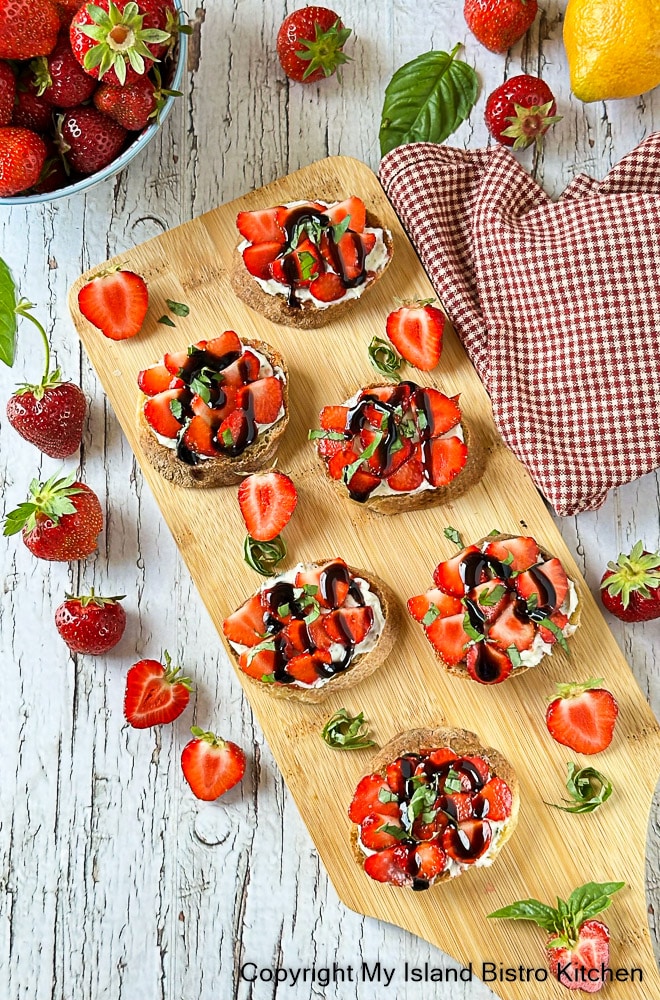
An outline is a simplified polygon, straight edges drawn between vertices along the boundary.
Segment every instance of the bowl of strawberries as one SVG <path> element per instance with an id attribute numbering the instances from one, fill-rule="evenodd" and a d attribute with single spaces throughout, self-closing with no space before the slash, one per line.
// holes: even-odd
<path id="1" fill-rule="evenodd" d="M 122 170 L 153 138 L 172 108 L 185 69 L 187 28 L 180 0 L 0 0 L 0 205 L 41 203 L 86 190 Z"/>

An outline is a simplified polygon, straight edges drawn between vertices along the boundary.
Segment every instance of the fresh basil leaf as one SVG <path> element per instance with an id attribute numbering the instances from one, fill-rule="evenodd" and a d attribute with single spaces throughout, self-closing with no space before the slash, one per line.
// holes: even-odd
<path id="1" fill-rule="evenodd" d="M 379 790 L 378 797 L 379 801 L 383 803 L 398 802 L 398 796 L 388 788 L 383 787 Z"/>
<path id="2" fill-rule="evenodd" d="M 592 767 L 579 768 L 575 763 L 569 762 L 567 766 L 568 770 L 566 787 L 572 800 L 564 800 L 565 804 L 546 803 L 554 808 L 574 814 L 582 814 L 592 812 L 609 799 L 613 791 L 612 783 L 603 774 Z"/>
<path id="3" fill-rule="evenodd" d="M 315 256 L 308 251 L 301 251 L 298 255 L 301 271 L 302 280 L 306 281 L 311 279 L 317 266 L 317 260 Z"/>
<path id="4" fill-rule="evenodd" d="M 409 833 L 401 827 L 390 824 L 385 824 L 379 827 L 377 832 L 382 832 L 403 841 L 409 839 Z"/>
<path id="5" fill-rule="evenodd" d="M 350 214 L 347 214 L 340 222 L 332 227 L 332 236 L 335 243 L 338 243 L 345 234 L 350 226 L 351 220 Z"/>
<path id="6" fill-rule="evenodd" d="M 267 577 L 275 574 L 277 565 L 284 559 L 287 553 L 286 545 L 280 535 L 269 541 L 258 541 L 247 535 L 244 542 L 244 559 L 251 568 L 261 575 Z"/>
<path id="7" fill-rule="evenodd" d="M 484 633 L 480 632 L 472 625 L 469 613 L 466 611 L 463 621 L 463 629 L 470 638 L 476 642 L 479 642 L 485 639 Z"/>
<path id="8" fill-rule="evenodd" d="M 180 400 L 174 399 L 170 401 L 170 410 L 173 415 L 176 419 L 180 421 L 183 417 L 183 406 Z"/>
<path id="9" fill-rule="evenodd" d="M 364 749 L 376 746 L 375 742 L 369 738 L 369 731 L 362 712 L 352 718 L 344 707 L 330 718 L 323 728 L 320 736 L 331 748 L 345 750 Z"/>
<path id="10" fill-rule="evenodd" d="M 381 156 L 406 143 L 422 141 L 440 143 L 453 133 L 468 116 L 476 102 L 478 91 L 478 79 L 474 69 L 465 63 L 455 59 L 460 43 L 451 52 L 433 51 L 422 54 L 396 71 L 386 89 L 380 129 Z"/>
<path id="11" fill-rule="evenodd" d="M 160 324 L 165 325 L 169 327 L 175 328 L 176 324 L 172 321 L 170 317 L 166 315 L 164 315 L 159 318 L 157 322 Z"/>
<path id="12" fill-rule="evenodd" d="M 440 612 L 438 608 L 435 604 L 431 603 L 428 610 L 424 616 L 422 620 L 422 624 L 427 627 L 431 625 L 440 615 Z"/>
<path id="13" fill-rule="evenodd" d="M 611 905 L 611 896 L 625 886 L 625 882 L 619 882 L 597 883 L 589 882 L 575 889 L 571 894 L 568 901 L 570 912 L 576 916 L 576 923 L 581 923 L 596 916 Z"/>
<path id="14" fill-rule="evenodd" d="M 570 655 L 570 651 L 565 637 L 560 627 L 549 618 L 545 617 L 538 624 L 548 629 L 555 637 L 561 648 Z"/>
<path id="15" fill-rule="evenodd" d="M 507 591 L 505 586 L 498 584 L 490 591 L 481 593 L 478 598 L 478 604 L 483 607 L 494 607 L 500 601 Z"/>
<path id="16" fill-rule="evenodd" d="M 464 545 L 462 538 L 458 530 L 450 526 L 449 526 L 444 529 L 444 536 L 455 544 L 462 548 Z"/>
<path id="17" fill-rule="evenodd" d="M 0 257 L 0 360 L 9 367 L 13 366 L 15 354 L 15 347 L 17 328 L 17 318 L 16 309 L 17 303 L 16 288 L 12 274 L 6 262 Z"/>
<path id="18" fill-rule="evenodd" d="M 173 314 L 179 317 L 186 317 L 190 314 L 190 309 L 188 305 L 168 299 L 166 299 L 167 306 Z"/>
<path id="19" fill-rule="evenodd" d="M 460 775 L 457 771 L 452 768 L 450 768 L 444 782 L 444 791 L 451 793 L 459 793 L 462 791 L 462 787 Z"/>
<path id="20" fill-rule="evenodd" d="M 353 476 L 358 470 L 362 464 L 374 455 L 384 436 L 382 432 L 377 431 L 374 435 L 374 439 L 361 454 L 356 461 L 345 467 L 342 473 L 342 478 L 345 484 L 349 485 Z"/>
<path id="21" fill-rule="evenodd" d="M 398 382 L 401 377 L 398 373 L 402 363 L 402 359 L 393 348 L 389 342 L 374 335 L 369 345 L 368 352 L 370 363 L 378 373 Z"/>
<path id="22" fill-rule="evenodd" d="M 515 645 L 511 645 L 505 650 L 510 659 L 514 668 L 518 667 L 522 665 L 522 659 L 519 651 Z"/>
<path id="23" fill-rule="evenodd" d="M 328 440 L 336 440 L 343 441 L 347 439 L 344 433 L 333 431 L 328 431 L 321 429 L 313 429 L 308 432 L 308 439 L 311 440 L 323 439 Z"/>
<path id="24" fill-rule="evenodd" d="M 551 933 L 560 931 L 559 915 L 557 910 L 535 899 L 528 899 L 511 904 L 488 915 L 489 918 L 497 918 L 519 920 L 530 920 L 534 922 L 545 930 Z"/>

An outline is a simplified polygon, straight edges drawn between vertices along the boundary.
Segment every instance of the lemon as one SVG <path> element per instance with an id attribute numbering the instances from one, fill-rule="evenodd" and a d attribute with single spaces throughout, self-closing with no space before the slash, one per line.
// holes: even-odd
<path id="1" fill-rule="evenodd" d="M 564 19 L 564 41 L 569 63 L 572 90 L 579 99 L 588 102 L 637 96 L 655 88 L 660 82 L 660 0 L 569 0 Z"/>

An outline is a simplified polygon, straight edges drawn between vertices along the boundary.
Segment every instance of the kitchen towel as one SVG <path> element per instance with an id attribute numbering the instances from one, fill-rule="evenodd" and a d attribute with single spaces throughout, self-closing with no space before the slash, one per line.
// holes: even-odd
<path id="1" fill-rule="evenodd" d="M 504 147 L 465 151 L 428 143 L 407 144 L 390 152 L 381 162 L 380 181 L 421 257 L 439 297 L 491 397 L 495 421 L 504 440 L 529 471 L 537 486 L 560 515 L 571 515 L 602 506 L 609 490 L 660 467 L 660 133 L 653 133 L 599 182 L 584 175 L 577 175 L 555 203 Z"/>

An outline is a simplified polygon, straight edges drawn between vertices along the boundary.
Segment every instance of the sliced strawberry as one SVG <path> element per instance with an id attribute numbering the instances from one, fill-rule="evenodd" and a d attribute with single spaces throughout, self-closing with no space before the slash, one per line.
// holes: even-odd
<path id="1" fill-rule="evenodd" d="M 457 754 L 449 748 L 440 748 L 432 751 L 429 755 L 429 761 L 437 767 L 441 767 L 448 762 L 459 759 Z"/>
<path id="2" fill-rule="evenodd" d="M 235 355 L 239 358 L 243 350 L 243 346 L 237 334 L 234 331 L 228 330 L 222 333 L 217 337 L 206 342 L 205 351 L 214 358 L 223 359 Z"/>
<path id="3" fill-rule="evenodd" d="M 380 485 L 381 481 L 380 477 L 374 474 L 358 469 L 351 478 L 348 484 L 348 489 L 351 496 L 355 501 L 362 502 L 367 499 L 374 490 Z"/>
<path id="4" fill-rule="evenodd" d="M 463 605 L 459 599 L 446 594 L 441 590 L 432 588 L 423 595 L 410 598 L 407 603 L 408 611 L 416 621 L 422 622 L 433 606 L 439 617 L 449 617 L 464 613 Z"/>
<path id="5" fill-rule="evenodd" d="M 440 845 L 436 842 L 424 843 L 416 845 L 413 852 L 413 862 L 416 867 L 416 879 L 420 879 L 425 881 L 430 882 L 443 872 L 447 865 L 447 855 Z"/>
<path id="6" fill-rule="evenodd" d="M 402 387 L 391 385 L 385 385 L 383 386 L 377 386 L 373 387 L 368 390 L 368 395 L 374 397 L 382 402 L 389 402 L 392 398 L 395 392 L 399 392 Z M 407 395 L 409 395 L 410 390 L 408 389 Z M 362 393 L 361 398 L 363 397 L 364 393 Z"/>
<path id="7" fill-rule="evenodd" d="M 366 238 L 349 231 L 344 234 L 336 245 L 335 249 L 340 259 L 342 272 L 348 282 L 354 281 L 360 277 L 363 270 L 362 263 L 363 255 L 370 251 L 362 249 L 362 241 Z"/>
<path id="8" fill-rule="evenodd" d="M 235 223 L 241 235 L 252 244 L 261 244 L 274 242 L 284 245 L 288 239 L 282 223 L 286 211 L 282 205 L 273 208 L 251 211 L 239 212 Z"/>
<path id="9" fill-rule="evenodd" d="M 140 390 L 146 395 L 152 397 L 169 389 L 180 388 L 184 387 L 184 382 L 180 379 L 176 377 L 163 365 L 155 365 L 140 372 L 137 380 Z"/>
<path id="10" fill-rule="evenodd" d="M 456 826 L 450 825 L 444 831 L 442 837 L 442 845 L 447 854 L 456 861 L 468 864 L 474 864 L 488 849 L 492 839 L 492 829 L 487 820 L 471 819 L 460 823 Z"/>
<path id="11" fill-rule="evenodd" d="M 183 419 L 178 419 L 172 411 L 171 403 L 181 404 L 188 395 L 187 389 L 170 389 L 148 399 L 144 405 L 144 415 L 150 426 L 159 434 L 170 439 L 175 438 L 183 425 Z"/>
<path id="12" fill-rule="evenodd" d="M 208 405 L 203 398 L 198 395 L 194 395 L 190 403 L 190 407 L 194 415 L 199 417 L 213 429 L 217 429 L 225 418 L 221 411 Z"/>
<path id="13" fill-rule="evenodd" d="M 338 203 L 331 207 L 323 210 L 333 225 L 338 225 L 347 215 L 350 216 L 349 228 L 355 232 L 362 233 L 366 224 L 366 208 L 364 202 L 356 196 L 352 196 L 346 200 Z"/>
<path id="14" fill-rule="evenodd" d="M 465 615 L 461 614 L 445 618 L 438 618 L 429 626 L 424 628 L 426 635 L 436 651 L 448 667 L 454 665 L 465 660 L 468 644 L 472 641 L 465 631 L 463 625 Z"/>
<path id="15" fill-rule="evenodd" d="M 195 454 L 211 457 L 215 457 L 218 453 L 218 449 L 215 443 L 215 432 L 213 426 L 203 417 L 194 415 L 185 430 L 182 437 L 182 444 Z"/>
<path id="16" fill-rule="evenodd" d="M 552 947 L 546 944 L 548 964 L 551 973 L 567 989 L 593 993 L 600 991 L 607 981 L 607 970 L 610 965 L 610 951 L 609 947 L 610 935 L 608 927 L 600 921 L 593 919 L 585 920 L 579 927 L 577 939 L 571 947 Z M 553 932 L 550 941 L 558 939 Z"/>
<path id="17" fill-rule="evenodd" d="M 322 429 L 342 433 L 346 431 L 346 423 L 349 411 L 348 407 L 342 406 L 325 406 L 320 413 L 320 425 Z"/>
<path id="18" fill-rule="evenodd" d="M 475 545 L 471 545 L 461 550 L 456 556 L 439 564 L 434 571 L 433 578 L 438 588 L 451 596 L 462 598 L 465 594 L 466 589 L 464 579 L 461 573 L 461 567 L 466 557 L 480 552 L 479 548 Z"/>
<path id="19" fill-rule="evenodd" d="M 549 732 L 556 741 L 571 748 L 577 753 L 592 754 L 598 753 L 607 748 L 611 743 L 618 714 L 618 705 L 613 695 L 606 689 L 598 686 L 603 682 L 594 678 L 581 684 L 557 684 L 558 697 L 553 700 L 547 709 L 546 722 Z"/>
<path id="20" fill-rule="evenodd" d="M 260 599 L 260 595 L 258 594 L 252 597 L 239 608 L 225 619 L 223 623 L 223 631 L 226 638 L 235 643 L 246 646 L 251 647 L 262 641 L 265 628 L 264 621 L 265 612 Z"/>
<path id="21" fill-rule="evenodd" d="M 264 473 L 255 473 L 245 478 L 238 489 L 238 502 L 249 535 L 258 541 L 270 541 L 280 534 L 289 521 L 296 507 L 298 498 L 296 488 L 292 480 L 283 473 L 275 470 Z"/>
<path id="22" fill-rule="evenodd" d="M 272 241 L 270 242 L 251 245 L 244 249 L 242 254 L 245 265 L 250 274 L 259 279 L 268 281 L 273 277 L 272 266 L 282 251 L 282 243 Z"/>
<path id="23" fill-rule="evenodd" d="M 538 633 L 544 641 L 550 645 L 553 645 L 557 640 L 556 634 L 546 627 L 539 624 Z M 558 611 L 557 611 L 550 615 L 550 619 L 559 629 L 563 630 L 569 621 L 568 616 Z"/>
<path id="24" fill-rule="evenodd" d="M 387 478 L 388 487 L 398 492 L 411 492 L 418 488 L 424 481 L 424 474 L 422 464 L 416 453 Z"/>
<path id="25" fill-rule="evenodd" d="M 493 621 L 501 612 L 505 606 L 509 592 L 503 580 L 496 578 L 479 584 L 468 593 L 467 597 L 477 605 L 486 622 Z"/>
<path id="26" fill-rule="evenodd" d="M 310 294 L 316 299 L 323 302 L 334 302 L 344 297 L 346 293 L 346 289 L 340 277 L 333 272 L 329 271 L 319 275 L 313 280 L 309 287 Z"/>
<path id="27" fill-rule="evenodd" d="M 441 310 L 429 304 L 415 303 L 397 309 L 387 317 L 386 334 L 397 351 L 412 365 L 423 371 L 429 371 L 436 367 L 441 357 L 443 336 L 446 319 Z"/>
<path id="28" fill-rule="evenodd" d="M 222 380 L 221 384 L 224 389 L 231 387 L 236 391 L 240 388 L 258 379 L 260 370 L 260 364 L 259 360 L 254 353 L 246 349 L 242 356 L 237 360 L 222 370 Z"/>
<path id="29" fill-rule="evenodd" d="M 414 822 L 412 828 L 412 834 L 415 839 L 419 841 L 427 841 L 437 839 L 449 822 L 448 818 L 441 812 L 437 812 L 434 818 L 429 822 L 424 822 L 422 815 L 417 817 Z"/>
<path id="30" fill-rule="evenodd" d="M 461 471 L 467 462 L 468 450 L 464 441 L 454 436 L 449 438 L 434 438 L 428 444 L 426 454 L 429 479 L 433 486 L 438 487 L 448 485 Z"/>
<path id="31" fill-rule="evenodd" d="M 300 683 L 309 684 L 314 684 L 321 677 L 320 670 L 324 664 L 328 664 L 332 662 L 332 658 L 328 652 L 318 651 L 312 655 L 309 653 L 303 653 L 294 657 L 287 661 L 286 666 L 286 671 Z"/>
<path id="32" fill-rule="evenodd" d="M 468 791 L 463 792 L 443 794 L 439 799 L 436 805 L 443 813 L 447 813 L 452 819 L 459 822 L 473 818 L 472 793 Z"/>
<path id="33" fill-rule="evenodd" d="M 334 641 L 325 629 L 325 615 L 321 615 L 306 626 L 309 637 L 315 648 L 322 651 L 328 651 L 334 643 Z"/>
<path id="34" fill-rule="evenodd" d="M 285 285 L 290 285 L 294 284 L 299 287 L 308 287 L 314 279 L 318 277 L 322 270 L 321 259 L 318 249 L 310 239 L 304 238 L 298 245 L 296 249 L 279 259 L 272 262 L 270 270 L 272 277 L 277 281 Z"/>
<path id="35" fill-rule="evenodd" d="M 346 444 L 346 440 L 335 440 L 328 438 L 317 438 L 316 443 L 318 454 L 323 458 L 328 460 L 335 456 L 337 453 L 343 450 Z"/>
<path id="36" fill-rule="evenodd" d="M 163 363 L 165 368 L 174 376 L 178 376 L 182 373 L 186 373 L 187 370 L 192 370 L 196 363 L 194 359 L 194 354 L 189 354 L 188 350 L 174 352 L 169 352 L 165 354 Z"/>
<path id="37" fill-rule="evenodd" d="M 488 763 L 484 758 L 475 756 L 459 758 L 461 762 L 466 762 L 478 773 L 481 784 L 485 783 L 489 780 L 490 772 L 490 767 Z M 473 780 L 468 776 L 467 787 L 474 791 L 475 784 Z"/>
<path id="38" fill-rule="evenodd" d="M 364 252 L 365 260 L 376 246 L 377 238 L 375 234 L 367 233 L 362 233 L 360 238 Z"/>
<path id="39" fill-rule="evenodd" d="M 239 657 L 239 667 L 242 671 L 250 676 L 260 680 L 265 676 L 270 676 L 275 670 L 278 660 L 278 654 L 273 650 L 264 649 L 259 651 L 252 656 L 249 651 L 243 651 Z"/>
<path id="40" fill-rule="evenodd" d="M 404 464 L 410 460 L 416 452 L 416 447 L 409 438 L 403 438 L 399 440 L 402 447 L 390 454 L 388 463 L 383 472 L 383 476 L 387 478 L 392 476 L 398 472 Z"/>
<path id="41" fill-rule="evenodd" d="M 403 829 L 400 819 L 388 815 L 384 813 L 370 813 L 362 822 L 360 830 L 360 838 L 366 849 L 378 851 L 400 844 L 400 838 L 390 833 L 385 832 L 381 828 L 385 826 L 392 826 L 402 830 Z"/>
<path id="42" fill-rule="evenodd" d="M 315 588 L 314 595 L 322 607 L 333 609 L 340 608 L 344 603 L 348 595 L 351 581 L 350 573 L 346 564 L 342 559 L 336 559 L 322 565 L 299 570 L 296 575 L 295 586 L 300 587 L 306 586 Z"/>
<path id="43" fill-rule="evenodd" d="M 238 390 L 236 397 L 236 405 L 250 413 L 251 408 L 255 421 L 260 424 L 270 424 L 277 420 L 283 403 L 283 393 L 282 382 L 276 376 L 270 376 L 258 380 Z"/>
<path id="44" fill-rule="evenodd" d="M 489 820 L 496 821 L 501 821 L 506 819 L 510 816 L 512 807 L 512 794 L 510 788 L 504 780 L 497 776 L 495 776 L 484 786 L 480 793 L 482 797 L 488 801 L 489 805 L 487 815 Z"/>
<path id="45" fill-rule="evenodd" d="M 512 672 L 513 664 L 508 654 L 494 644 L 488 641 L 475 643 L 468 651 L 466 659 L 466 668 L 471 678 L 479 683 L 486 684 L 495 684 L 503 682 Z"/>
<path id="46" fill-rule="evenodd" d="M 568 578 L 559 559 L 553 558 L 517 576 L 515 580 L 515 585 L 518 592 L 525 600 L 535 597 L 537 607 L 550 607 L 554 612 L 562 605 L 568 593 Z"/>
<path id="47" fill-rule="evenodd" d="M 189 679 L 180 675 L 180 668 L 172 668 L 169 655 L 165 652 L 165 666 L 158 661 L 147 659 L 141 660 L 129 669 L 126 679 L 124 706 L 124 714 L 127 721 L 133 728 L 140 729 L 150 728 L 156 725 L 171 723 L 180 716 L 187 706 L 190 698 L 191 684 Z"/>
<path id="48" fill-rule="evenodd" d="M 414 773 L 419 760 L 418 754 L 405 754 L 388 764 L 386 771 L 386 780 L 391 790 L 401 798 L 404 797 L 407 780 L 411 778 Z"/>
<path id="49" fill-rule="evenodd" d="M 419 428 L 423 436 L 437 437 L 445 434 L 461 422 L 461 412 L 458 402 L 459 396 L 449 397 L 436 389 L 425 387 L 418 392 L 415 397 L 415 408 L 418 415 L 417 422 L 425 425 Z M 419 419 L 422 413 L 425 421 Z"/>
<path id="50" fill-rule="evenodd" d="M 234 447 L 247 439 L 249 430 L 247 415 L 243 409 L 234 409 L 223 421 L 217 432 L 217 440 L 218 444 L 231 453 Z"/>
<path id="51" fill-rule="evenodd" d="M 402 844 L 376 853 L 366 858 L 364 864 L 364 870 L 372 879 L 384 883 L 389 883 L 399 886 L 407 886 L 413 884 L 413 877 L 411 873 L 412 863 L 412 848 Z"/>
<path id="52" fill-rule="evenodd" d="M 324 629 L 333 641 L 342 644 L 358 645 L 365 639 L 373 624 L 374 618 L 373 608 L 367 606 L 352 608 L 341 608 L 324 617 Z"/>
<path id="53" fill-rule="evenodd" d="M 521 620 L 516 614 L 516 599 L 510 595 L 501 613 L 490 625 L 487 638 L 497 644 L 501 649 L 506 650 L 513 646 L 520 652 L 531 648 L 535 637 L 535 627 L 533 622 Z"/>
<path id="54" fill-rule="evenodd" d="M 115 269 L 100 273 L 84 285 L 78 293 L 78 305 L 83 315 L 107 337 L 114 340 L 122 340 L 135 336 L 141 329 L 147 312 L 149 297 L 146 283 L 141 276 L 131 271 Z"/>
<path id="55" fill-rule="evenodd" d="M 506 539 L 497 538 L 489 543 L 485 550 L 486 554 L 504 563 L 510 555 L 514 557 L 510 565 L 512 571 L 520 573 L 535 565 L 541 557 L 537 542 L 531 537 L 521 536 L 516 538 Z"/>
<path id="56" fill-rule="evenodd" d="M 391 790 L 380 774 L 376 773 L 363 777 L 358 784 L 348 811 L 349 817 L 353 823 L 361 824 L 367 815 L 375 812 L 399 818 L 399 808 L 397 802 L 387 800 L 387 796 L 392 794 Z M 380 797 L 381 792 L 385 800 Z"/>

